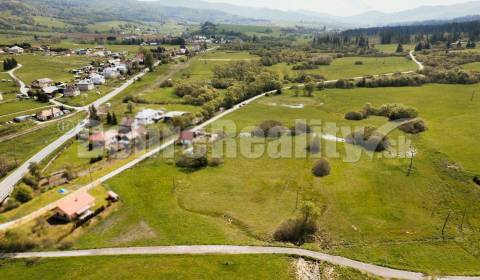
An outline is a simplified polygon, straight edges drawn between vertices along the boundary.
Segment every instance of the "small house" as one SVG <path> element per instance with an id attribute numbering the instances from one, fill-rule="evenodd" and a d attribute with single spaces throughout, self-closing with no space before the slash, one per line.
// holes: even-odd
<path id="1" fill-rule="evenodd" d="M 165 113 L 164 116 L 163 115 L 165 121 L 171 120 L 172 119 L 176 117 L 180 117 L 189 114 L 188 112 L 176 111 L 172 111 Z"/>
<path id="2" fill-rule="evenodd" d="M 161 110 L 145 109 L 136 114 L 135 119 L 137 122 L 146 125 L 154 123 L 159 121 L 163 119 L 163 115 L 165 112 Z"/>
<path id="3" fill-rule="evenodd" d="M 180 134 L 179 141 L 181 144 L 186 145 L 191 144 L 193 141 L 195 137 L 195 133 L 192 131 L 182 131 Z"/>
<path id="4" fill-rule="evenodd" d="M 92 74 L 90 77 L 90 79 L 93 83 L 95 85 L 101 85 L 105 84 L 105 77 L 101 75 L 97 74 Z"/>
<path id="5" fill-rule="evenodd" d="M 65 199 L 60 202 L 55 209 L 55 217 L 62 220 L 67 221 L 71 221 L 77 219 L 81 220 L 88 216 L 92 214 L 91 208 L 95 205 L 95 198 L 86 192 L 81 192 Z"/>
<path id="6" fill-rule="evenodd" d="M 24 49 L 18 46 L 14 46 L 10 48 L 8 48 L 8 52 L 11 54 L 22 54 L 24 53 Z"/>
<path id="7" fill-rule="evenodd" d="M 31 87 L 32 85 L 32 88 L 42 89 L 43 88 L 48 87 L 53 85 L 53 81 L 51 79 L 47 78 L 41 78 L 43 79 L 38 79 L 32 82 Z"/>
<path id="8" fill-rule="evenodd" d="M 80 95 L 80 91 L 78 87 L 74 85 L 68 85 L 63 91 L 63 95 L 67 97 L 74 97 Z"/>
<path id="9" fill-rule="evenodd" d="M 93 146 L 99 148 L 108 147 L 118 142 L 118 133 L 117 131 L 112 129 L 105 132 L 101 131 L 91 135 L 89 138 L 89 142 L 91 142 Z"/>
<path id="10" fill-rule="evenodd" d="M 94 89 L 95 88 L 93 82 L 91 80 L 87 79 L 86 80 L 82 80 L 77 83 L 77 86 L 80 91 L 89 91 Z"/>
<path id="11" fill-rule="evenodd" d="M 115 68 L 108 67 L 103 70 L 103 74 L 106 79 L 111 79 L 115 78 L 119 76 L 119 74 Z"/>
<path id="12" fill-rule="evenodd" d="M 45 121 L 59 117 L 65 114 L 58 108 L 54 107 L 52 107 L 52 108 L 44 110 L 40 111 L 42 112 L 37 113 L 36 118 L 40 121 Z"/>

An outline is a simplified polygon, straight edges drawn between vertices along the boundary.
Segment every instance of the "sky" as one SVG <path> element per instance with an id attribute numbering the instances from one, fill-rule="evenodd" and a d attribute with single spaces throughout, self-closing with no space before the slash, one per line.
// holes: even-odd
<path id="1" fill-rule="evenodd" d="M 286 10 L 305 10 L 326 13 L 341 16 L 355 15 L 366 11 L 375 10 L 385 12 L 392 12 L 399 11 L 426 5 L 447 5 L 451 4 L 469 2 L 468 0 L 205 0 L 211 2 L 220 2 L 245 6 L 259 7 L 263 7 Z"/>

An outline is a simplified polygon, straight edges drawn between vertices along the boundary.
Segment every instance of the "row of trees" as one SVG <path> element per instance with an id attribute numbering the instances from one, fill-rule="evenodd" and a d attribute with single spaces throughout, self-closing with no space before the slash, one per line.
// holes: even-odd
<path id="1" fill-rule="evenodd" d="M 3 62 L 3 67 L 4 71 L 8 71 L 17 67 L 18 66 L 18 62 L 13 58 L 6 58 Z"/>

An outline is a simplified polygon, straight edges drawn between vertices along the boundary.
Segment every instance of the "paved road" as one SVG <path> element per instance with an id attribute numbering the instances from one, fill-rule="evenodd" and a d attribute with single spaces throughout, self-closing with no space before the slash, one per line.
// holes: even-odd
<path id="1" fill-rule="evenodd" d="M 20 64 L 18 64 L 17 67 L 7 72 L 12 79 L 18 84 L 20 88 L 20 92 L 25 95 L 28 94 L 28 89 L 23 81 L 18 78 L 14 73 L 14 72 L 22 67 L 22 65 Z"/>
<path id="2" fill-rule="evenodd" d="M 413 280 L 430 279 L 425 274 L 415 272 L 388 268 L 361 262 L 338 256 L 335 256 L 313 251 L 297 248 L 275 247 L 243 246 L 215 245 L 195 245 L 191 246 L 173 246 L 139 247 L 111 248 L 66 251 L 36 252 L 5 254 L 0 258 L 14 258 L 18 259 L 39 257 L 44 258 L 81 257 L 98 256 L 138 255 L 208 255 L 215 254 L 232 255 L 255 254 L 272 254 L 291 255 L 310 258 L 320 261 L 328 262 L 332 264 L 351 268 L 377 276 L 389 279 L 409 279 Z M 480 279 L 473 277 L 465 277 L 461 278 L 449 277 L 448 276 L 440 279 Z"/>
<path id="3" fill-rule="evenodd" d="M 424 70 L 424 66 L 423 63 L 419 62 L 416 58 L 414 54 L 414 53 L 413 49 L 409 54 L 413 62 L 414 61 L 416 63 L 420 71 Z"/>

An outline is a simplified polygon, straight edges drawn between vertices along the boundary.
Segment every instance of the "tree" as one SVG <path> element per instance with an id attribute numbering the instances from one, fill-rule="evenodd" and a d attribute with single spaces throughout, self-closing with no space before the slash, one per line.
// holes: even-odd
<path id="1" fill-rule="evenodd" d="M 15 190 L 13 195 L 17 201 L 24 203 L 30 201 L 33 197 L 33 192 L 30 187 L 23 185 L 19 185 Z"/>
<path id="2" fill-rule="evenodd" d="M 112 120 L 112 125 L 117 125 L 118 123 L 118 121 L 115 113 L 113 112 L 111 116 Z"/>
<path id="3" fill-rule="evenodd" d="M 112 123 L 112 116 L 110 112 L 107 112 L 106 123 L 109 125 L 113 124 Z"/>
<path id="4" fill-rule="evenodd" d="M 144 62 L 145 66 L 149 68 L 150 71 L 153 71 L 154 69 L 154 59 L 152 54 L 151 51 L 146 51 L 146 53 L 144 55 Z"/>
<path id="5" fill-rule="evenodd" d="M 307 96 L 311 97 L 315 89 L 315 83 L 313 82 L 309 82 L 305 84 L 304 89 L 306 96 Z"/>
<path id="6" fill-rule="evenodd" d="M 101 120 L 98 114 L 98 112 L 94 105 L 91 105 L 89 108 L 89 120 L 94 121 L 100 122 L 99 121 Z"/>
<path id="7" fill-rule="evenodd" d="M 400 53 L 404 52 L 404 49 L 402 44 L 398 44 L 396 51 L 396 53 Z"/>
<path id="8" fill-rule="evenodd" d="M 41 177 L 41 171 L 37 163 L 33 162 L 32 161 L 29 165 L 28 170 L 29 168 L 29 173 L 33 176 L 37 178 L 37 179 Z"/>
<path id="9" fill-rule="evenodd" d="M 289 219 L 283 222 L 274 233 L 274 239 L 280 241 L 287 242 L 291 242 L 295 244 L 300 245 L 308 241 L 313 234 L 318 231 L 317 220 L 319 216 L 319 213 L 315 206 L 312 202 L 305 202 L 302 206 L 300 215 L 295 219 Z"/>
<path id="10" fill-rule="evenodd" d="M 315 176 L 320 177 L 324 177 L 329 175 L 330 173 L 331 168 L 330 165 L 327 160 L 326 160 L 322 158 L 323 159 L 321 159 L 317 161 L 312 169 L 312 172 Z"/>
<path id="11" fill-rule="evenodd" d="M 127 107 L 127 112 L 131 114 L 132 112 L 133 114 L 133 108 L 134 106 L 132 102 L 128 102 Z"/>

